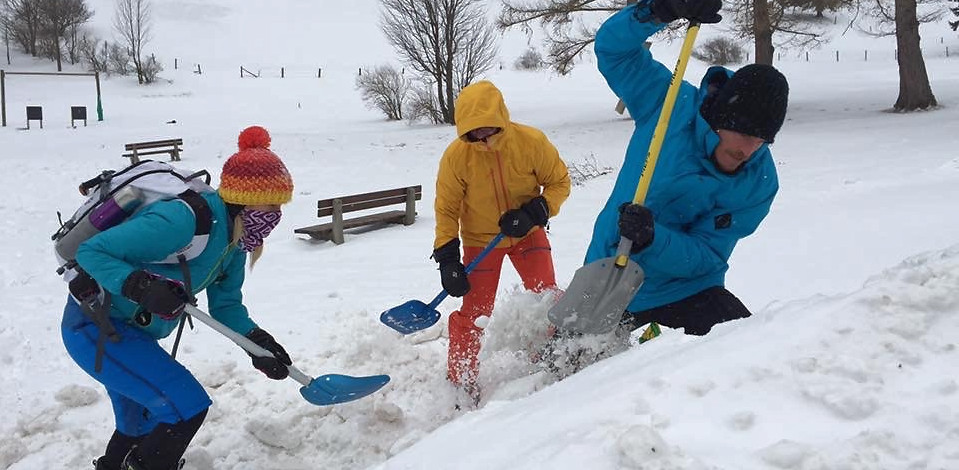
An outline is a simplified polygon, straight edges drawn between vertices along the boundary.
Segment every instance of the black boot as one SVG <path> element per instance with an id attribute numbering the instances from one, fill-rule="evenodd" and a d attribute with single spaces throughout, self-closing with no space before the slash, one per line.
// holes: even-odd
<path id="1" fill-rule="evenodd" d="M 124 459 L 119 470 L 151 470 L 143 462 L 135 446 L 127 455 Z M 185 459 L 181 458 L 166 470 L 181 470 L 185 464 Z M 101 470 L 98 466 L 96 470 Z"/>
<path id="2" fill-rule="evenodd" d="M 204 410 L 190 419 L 173 424 L 161 423 L 136 446 L 127 455 L 120 467 L 121 470 L 179 470 L 183 464 L 181 458 L 206 416 L 208 410 Z"/>
<path id="3" fill-rule="evenodd" d="M 117 470 L 121 468 L 121 463 L 125 457 L 133 447 L 141 442 L 147 436 L 129 436 L 121 433 L 117 430 L 115 430 L 108 444 L 104 455 L 93 461 L 95 470 Z"/>

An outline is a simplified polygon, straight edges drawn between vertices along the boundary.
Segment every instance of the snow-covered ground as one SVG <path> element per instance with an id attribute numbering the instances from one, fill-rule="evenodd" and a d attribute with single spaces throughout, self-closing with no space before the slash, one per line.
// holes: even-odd
<path id="1" fill-rule="evenodd" d="M 456 411 L 457 395 L 445 381 L 445 323 L 405 338 L 377 322 L 379 313 L 408 299 L 430 300 L 440 288 L 431 253 L 433 186 L 438 158 L 454 133 L 452 127 L 388 122 L 364 107 L 352 85 L 357 68 L 393 59 L 391 50 L 376 30 L 376 2 L 212 1 L 156 1 L 155 46 L 167 69 L 156 86 L 138 87 L 127 78 L 103 80 L 105 121 L 70 129 L 68 106 L 84 104 L 96 115 L 93 79 L 10 76 L 6 83 L 9 128 L 0 128 L 0 187 L 0 321 L 0 410 L 0 469 L 82 468 L 99 455 L 113 428 L 110 407 L 103 390 L 70 360 L 59 339 L 59 320 L 66 292 L 55 272 L 50 242 L 58 211 L 69 213 L 81 202 L 75 185 L 103 169 L 121 167 L 123 143 L 169 137 L 184 138 L 183 166 L 218 173 L 243 127 L 256 123 L 268 128 L 297 185 L 294 199 L 244 290 L 255 319 L 276 336 L 306 373 L 391 374 L 392 382 L 380 392 L 357 402 L 319 409 L 300 399 L 296 383 L 267 381 L 232 343 L 202 325 L 186 334 L 179 358 L 207 386 L 215 405 L 187 454 L 187 470 L 361 468 L 919 469 L 959 469 L 959 320 L 959 225 L 954 216 L 959 193 L 959 137 L 959 58 L 934 51 L 959 50 L 959 38 L 944 25 L 923 26 L 929 73 L 941 110 L 909 114 L 885 113 L 897 96 L 898 78 L 891 39 L 874 40 L 848 33 L 806 61 L 792 54 L 778 64 L 791 80 L 789 119 L 774 147 L 782 188 L 766 222 L 734 252 L 727 284 L 755 313 L 751 319 L 721 326 L 702 339 L 667 330 L 662 338 L 613 357 L 557 384 L 528 364 L 526 351 L 537 344 L 551 299 L 523 292 L 508 267 L 483 354 L 484 399 L 477 411 Z M 588 57 L 569 77 L 511 71 L 509 65 L 528 46 L 521 34 L 509 33 L 499 53 L 506 67 L 487 74 L 503 91 L 514 120 L 542 128 L 570 163 L 589 159 L 618 168 L 633 124 L 611 111 L 615 101 Z M 292 229 L 316 223 L 316 199 L 415 184 L 425 187 L 416 224 L 348 233 L 345 245 L 300 240 Z M 550 231 L 559 282 L 565 286 L 582 262 L 592 223 L 613 184 L 613 173 L 576 187 Z M 44 129 L 21 130 L 27 104 L 45 106 Z M 52 71 L 52 65 L 17 55 L 7 71 Z M 659 60 L 673 65 L 678 43 L 652 46 Z M 96 0 L 96 25 L 108 25 L 112 2 Z M 265 72 L 260 79 L 239 79 L 240 66 Z M 706 65 L 694 61 L 687 75 L 697 81 Z M 459 304 L 453 298 L 439 308 L 446 314 Z M 843 50 L 843 62 L 834 62 L 834 49 Z M 862 49 L 877 51 L 862 62 Z"/>

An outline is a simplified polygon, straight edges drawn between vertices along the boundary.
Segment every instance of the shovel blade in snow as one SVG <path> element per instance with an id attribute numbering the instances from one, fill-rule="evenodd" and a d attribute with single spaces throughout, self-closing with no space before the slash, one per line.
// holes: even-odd
<path id="1" fill-rule="evenodd" d="M 411 300 L 399 306 L 390 309 L 382 313 L 380 318 L 381 322 L 403 334 L 409 334 L 429 327 L 435 324 L 439 319 L 441 315 L 436 309 L 418 300 Z"/>
<path id="2" fill-rule="evenodd" d="M 559 330 L 583 334 L 598 334 L 610 332 L 619 322 L 625 310 L 644 281 L 644 272 L 638 264 L 628 258 L 625 266 L 621 267 L 616 264 L 616 256 L 597 260 L 582 267 L 577 270 L 569 286 L 557 304 L 548 311 L 548 318 Z"/>
<path id="3" fill-rule="evenodd" d="M 343 403 L 362 398 L 375 392 L 388 383 L 390 379 L 388 375 L 382 375 L 358 377 L 336 374 L 326 374 L 312 380 L 309 385 L 301 387 L 300 392 L 304 399 L 313 404 L 322 406 Z"/>

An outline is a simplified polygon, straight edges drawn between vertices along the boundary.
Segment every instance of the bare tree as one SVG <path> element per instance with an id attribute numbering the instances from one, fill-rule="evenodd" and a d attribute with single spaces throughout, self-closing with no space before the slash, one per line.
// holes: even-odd
<path id="1" fill-rule="evenodd" d="M 776 45 L 807 49 L 817 47 L 824 42 L 824 31 L 806 16 L 796 14 L 788 0 L 737 0 L 724 4 L 723 14 L 725 19 L 730 31 L 739 38 L 754 41 L 755 63 L 772 64 L 774 58 Z"/>
<path id="2" fill-rule="evenodd" d="M 163 70 L 162 64 L 157 60 L 154 54 L 152 54 L 141 62 L 141 72 L 143 80 L 143 83 L 148 84 L 154 83 L 158 77 L 159 73 Z"/>
<path id="3" fill-rule="evenodd" d="M 959 28 L 959 20 L 954 21 L 947 22 L 953 31 L 957 31 Z M 949 7 L 949 9 L 955 16 L 959 16 L 959 5 L 954 7 Z M 954 3 L 959 3 L 959 0 L 954 0 L 953 4 Z"/>
<path id="4" fill-rule="evenodd" d="M 716 37 L 703 42 L 691 53 L 693 57 L 708 64 L 717 65 L 739 64 L 743 61 L 745 54 L 745 50 L 736 42 L 726 37 Z"/>
<path id="5" fill-rule="evenodd" d="M 132 71 L 130 65 L 130 55 L 124 48 L 124 47 L 116 43 L 111 43 L 107 52 L 108 66 L 112 73 L 123 76 L 129 75 Z M 106 42 L 103 47 L 107 47 Z"/>
<path id="6" fill-rule="evenodd" d="M 139 84 L 143 84 L 147 81 L 144 72 L 144 58 L 143 49 L 145 44 L 150 41 L 152 25 L 151 5 L 149 0 L 117 0 L 114 21 L 114 28 L 121 37 L 121 42 L 128 50 L 136 72 Z"/>
<path id="7" fill-rule="evenodd" d="M 868 33 L 877 36 L 895 35 L 897 42 L 897 58 L 899 74 L 899 95 L 893 109 L 897 111 L 913 111 L 937 106 L 937 101 L 932 92 L 920 45 L 919 24 L 941 20 L 944 12 L 938 3 L 930 0 L 864 0 L 854 21 L 864 33 L 863 25 L 879 26 Z M 920 6 L 923 7 L 920 15 Z"/>
<path id="8" fill-rule="evenodd" d="M 4 26 L 11 38 L 21 46 L 24 52 L 34 56 L 38 56 L 38 46 L 41 34 L 42 19 L 39 7 L 40 0 L 0 0 L 3 8 Z"/>
<path id="9" fill-rule="evenodd" d="M 434 90 L 437 108 L 440 112 L 440 119 L 436 122 L 454 123 L 454 101 L 460 90 L 493 65 L 496 53 L 495 35 L 482 7 L 486 3 L 480 0 L 382 0 L 381 27 L 388 40 L 401 55 L 403 59 L 420 77 L 424 83 L 430 83 Z"/>
<path id="10" fill-rule="evenodd" d="M 529 48 L 515 60 L 513 65 L 515 70 L 524 70 L 528 71 L 541 69 L 545 64 L 543 57 L 535 48 Z"/>
<path id="11" fill-rule="evenodd" d="M 57 63 L 57 70 L 62 72 L 62 50 L 61 43 L 65 41 L 71 28 L 87 22 L 93 16 L 93 11 L 89 9 L 83 0 L 39 0 L 39 8 L 43 23 L 43 31 L 47 39 L 52 57 Z"/>
<path id="12" fill-rule="evenodd" d="M 83 35 L 80 40 L 78 48 L 82 59 L 87 65 L 89 71 L 103 73 L 109 73 L 109 59 L 107 42 L 103 42 L 101 48 L 101 42 L 99 38 L 91 35 Z"/>
<path id="13" fill-rule="evenodd" d="M 378 110 L 384 113 L 388 120 L 403 120 L 403 108 L 410 90 L 410 84 L 400 71 L 389 65 L 378 65 L 371 71 L 360 74 L 356 79 L 356 86 L 361 92 L 361 97 L 369 108 Z"/>
<path id="14" fill-rule="evenodd" d="M 538 22 L 546 34 L 544 43 L 547 54 L 545 61 L 557 73 L 564 75 L 571 71 L 577 58 L 592 45 L 599 22 L 586 23 L 582 16 L 598 16 L 604 18 L 620 10 L 627 4 L 627 0 L 503 0 L 503 6 L 496 23 L 497 27 L 504 30 L 514 27 L 522 28 L 528 34 L 531 30 L 531 23 Z"/>

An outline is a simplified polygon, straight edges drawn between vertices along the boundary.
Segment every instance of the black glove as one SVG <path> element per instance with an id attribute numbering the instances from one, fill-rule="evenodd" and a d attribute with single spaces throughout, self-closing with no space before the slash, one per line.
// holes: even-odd
<path id="1" fill-rule="evenodd" d="M 435 250 L 432 257 L 439 265 L 442 286 L 450 296 L 457 297 L 461 297 L 470 291 L 470 286 L 464 266 L 460 260 L 460 240 L 455 238 Z"/>
<path id="2" fill-rule="evenodd" d="M 633 243 L 630 252 L 634 255 L 647 247 L 652 243 L 654 235 L 654 221 L 652 212 L 643 205 L 625 203 L 620 206 L 619 210 L 620 214 L 618 223 L 620 235 L 632 241 Z"/>
<path id="3" fill-rule="evenodd" d="M 722 0 L 653 0 L 651 5 L 650 10 L 657 19 L 664 23 L 668 23 L 681 18 L 687 19 L 692 22 L 704 24 L 714 23 L 718 23 L 723 19 L 719 12 L 722 6 Z"/>
<path id="4" fill-rule="evenodd" d="M 139 305 L 144 310 L 167 320 L 172 320 L 182 313 L 185 305 L 192 301 L 191 296 L 187 292 L 182 282 L 160 276 L 144 270 L 137 270 L 130 274 L 125 281 L 121 289 L 121 294 Z"/>
<path id="5" fill-rule="evenodd" d="M 541 196 L 534 198 L 522 205 L 517 209 L 509 210 L 502 215 L 499 221 L 499 226 L 502 233 L 510 237 L 519 238 L 523 237 L 535 226 L 546 226 L 550 213 L 547 201 Z"/>
<path id="6" fill-rule="evenodd" d="M 271 379 L 278 380 L 284 379 L 290 374 L 287 366 L 293 364 L 288 354 L 282 346 L 267 332 L 259 328 L 255 328 L 246 335 L 246 337 L 261 347 L 272 353 L 276 357 L 261 357 L 250 354 L 253 366 Z"/>

